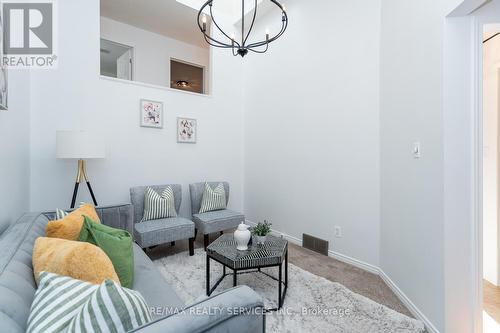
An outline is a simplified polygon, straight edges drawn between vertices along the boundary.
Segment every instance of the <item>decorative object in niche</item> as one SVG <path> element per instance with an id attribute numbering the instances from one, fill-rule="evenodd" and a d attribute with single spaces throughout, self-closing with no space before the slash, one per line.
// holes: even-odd
<path id="1" fill-rule="evenodd" d="M 178 143 L 196 143 L 197 139 L 197 123 L 196 119 L 184 118 L 179 117 L 177 120 L 177 139 Z"/>
<path id="2" fill-rule="evenodd" d="M 188 84 L 190 83 L 184 80 L 180 80 L 176 82 L 176 84 L 179 88 L 180 87 L 184 88 L 189 87 L 190 84 Z"/>
<path id="3" fill-rule="evenodd" d="M 161 102 L 154 101 L 142 99 L 140 102 L 140 107 L 141 125 L 142 127 L 159 128 L 163 128 L 163 103 Z"/>

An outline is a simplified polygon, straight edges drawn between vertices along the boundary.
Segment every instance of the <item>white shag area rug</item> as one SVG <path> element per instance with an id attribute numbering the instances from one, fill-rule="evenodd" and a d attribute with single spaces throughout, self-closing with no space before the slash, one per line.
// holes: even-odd
<path id="1" fill-rule="evenodd" d="M 266 332 L 363 333 L 418 333 L 426 331 L 422 322 L 408 317 L 351 291 L 342 285 L 307 272 L 296 266 L 289 264 L 289 284 L 283 308 L 280 312 L 271 312 L 266 315 Z M 193 257 L 189 257 L 186 252 L 156 260 L 155 264 L 168 282 L 187 305 L 205 298 L 206 260 L 205 252 L 201 249 L 197 249 Z M 238 285 L 248 285 L 264 298 L 266 308 L 276 307 L 278 293 L 277 288 L 278 282 L 261 273 L 238 274 Z M 212 286 L 222 273 L 222 266 L 211 259 L 211 274 Z M 220 284 L 212 296 L 232 287 L 232 276 L 228 275 Z M 273 276 L 277 276 L 278 268 L 269 268 L 265 271 Z"/>

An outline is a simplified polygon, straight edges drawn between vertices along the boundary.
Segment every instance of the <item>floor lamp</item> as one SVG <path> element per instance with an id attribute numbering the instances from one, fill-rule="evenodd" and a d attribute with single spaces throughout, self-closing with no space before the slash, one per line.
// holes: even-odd
<path id="1" fill-rule="evenodd" d="M 86 172 L 86 160 L 89 159 L 105 158 L 105 148 L 101 139 L 94 133 L 82 131 L 57 131 L 56 142 L 57 158 L 64 159 L 74 159 L 78 161 L 77 168 L 77 174 L 72 199 L 70 208 L 74 208 L 80 183 L 86 182 L 88 188 L 94 204 L 96 207 L 98 204 L 96 199 Z"/>

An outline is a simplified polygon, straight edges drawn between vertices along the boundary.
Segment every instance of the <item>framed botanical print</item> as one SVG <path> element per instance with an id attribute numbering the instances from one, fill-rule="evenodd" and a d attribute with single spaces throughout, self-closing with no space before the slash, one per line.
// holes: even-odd
<path id="1" fill-rule="evenodd" d="M 197 139 L 197 120 L 189 118 L 183 118 L 179 117 L 177 120 L 177 143 L 196 143 Z"/>
<path id="2" fill-rule="evenodd" d="M 163 103 L 161 102 L 154 101 L 142 99 L 140 102 L 140 126 L 144 127 L 157 128 L 163 128 Z"/>

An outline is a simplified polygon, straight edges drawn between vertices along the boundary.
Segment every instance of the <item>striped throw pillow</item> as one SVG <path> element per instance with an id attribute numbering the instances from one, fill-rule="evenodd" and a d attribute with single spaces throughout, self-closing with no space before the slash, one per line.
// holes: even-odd
<path id="1" fill-rule="evenodd" d="M 55 216 L 55 220 L 60 220 L 67 216 L 70 213 L 60 209 L 56 208 Z M 80 202 L 79 207 L 81 207 L 86 204 L 84 202 Z"/>
<path id="2" fill-rule="evenodd" d="M 76 332 L 128 332 L 148 323 L 152 320 L 148 308 L 144 299 L 138 292 L 122 287 L 110 280 L 105 280 L 91 296 L 72 320 L 68 326 L 67 333 Z"/>
<path id="3" fill-rule="evenodd" d="M 216 188 L 212 189 L 208 183 L 205 183 L 205 187 L 200 208 L 199 212 L 200 214 L 206 212 L 225 209 L 226 207 L 226 196 L 224 186 L 221 182 Z"/>
<path id="4" fill-rule="evenodd" d="M 58 220 L 60 220 L 67 216 L 69 213 L 63 210 L 57 208 L 56 211 L 56 215 L 55 219 Z"/>
<path id="5" fill-rule="evenodd" d="M 42 271 L 39 275 L 39 285 L 34 297 L 28 321 L 27 333 L 36 333 L 41 332 L 45 333 L 60 332 L 66 328 L 73 318 L 82 308 L 93 292 L 97 291 L 98 285 L 93 284 L 68 277 Z"/>
<path id="6" fill-rule="evenodd" d="M 162 193 L 161 195 L 154 190 L 152 188 L 148 187 L 145 192 L 143 217 L 142 221 L 145 221 L 159 219 L 172 217 L 176 217 L 177 213 L 175 207 L 175 201 L 174 194 L 172 189 L 169 185 Z"/>

